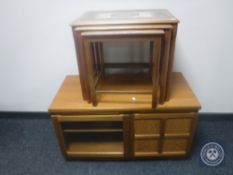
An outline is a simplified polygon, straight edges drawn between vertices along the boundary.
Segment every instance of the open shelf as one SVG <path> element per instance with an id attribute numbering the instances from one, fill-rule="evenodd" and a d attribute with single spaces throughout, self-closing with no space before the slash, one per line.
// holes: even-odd
<path id="1" fill-rule="evenodd" d="M 140 63 L 126 63 L 121 62 L 117 63 L 105 63 L 104 66 L 105 68 L 109 68 L 113 69 L 114 67 L 114 69 L 125 68 L 136 69 L 140 68 L 142 69 L 146 69 L 150 68 L 150 64 L 148 63 L 142 63 L 144 62 Z"/>
<path id="2" fill-rule="evenodd" d="M 87 142 L 89 141 L 84 142 L 72 141 L 74 142 L 69 142 L 67 146 L 67 154 L 70 156 L 89 157 L 97 157 L 95 156 L 104 157 L 123 157 L 124 153 L 123 148 L 123 142 L 121 141 L 105 141 Z"/>
<path id="3" fill-rule="evenodd" d="M 61 125 L 64 132 L 100 132 L 118 132 L 122 131 L 122 121 L 86 121 L 77 121 L 75 122 L 62 122 Z"/>
<path id="4" fill-rule="evenodd" d="M 152 84 L 151 77 L 147 74 L 108 74 L 110 75 L 106 75 L 100 79 L 97 85 L 96 92 L 97 93 L 117 93 L 136 94 L 151 94 L 152 92 Z"/>
<path id="5" fill-rule="evenodd" d="M 78 132 L 82 133 L 83 132 L 123 132 L 123 129 L 64 129 L 63 132 L 67 133 Z"/>
<path id="6" fill-rule="evenodd" d="M 116 121 L 112 122 L 106 121 L 101 122 L 77 122 L 67 123 L 63 124 L 63 132 L 66 139 L 66 151 L 67 155 L 75 157 L 77 156 L 80 157 L 123 157 L 124 155 L 123 133 L 122 122 Z"/>

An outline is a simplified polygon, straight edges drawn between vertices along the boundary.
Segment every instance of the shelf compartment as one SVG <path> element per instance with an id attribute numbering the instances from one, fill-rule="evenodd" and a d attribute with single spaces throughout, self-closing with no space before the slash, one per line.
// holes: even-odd
<path id="1" fill-rule="evenodd" d="M 73 130 L 74 132 L 76 129 L 77 133 L 78 131 L 83 132 L 89 132 L 94 131 L 92 132 L 110 131 L 117 131 L 121 130 L 122 132 L 123 125 L 122 121 L 104 121 L 100 122 L 92 121 L 78 121 L 74 122 L 61 122 L 62 130 L 63 128 L 64 132 L 68 132 Z"/>
<path id="2" fill-rule="evenodd" d="M 66 151 L 68 156 L 74 157 L 78 156 L 77 157 L 124 157 L 123 142 L 119 141 L 103 142 L 105 141 L 97 142 L 84 142 L 72 141 L 74 142 L 69 142 L 67 146 L 67 151 Z"/>
<path id="3" fill-rule="evenodd" d="M 122 63 L 118 62 L 120 63 L 105 63 L 104 66 L 106 68 L 116 68 L 114 69 L 123 68 L 128 68 L 135 69 L 133 68 L 137 69 L 140 68 L 144 69 L 148 68 L 147 69 L 151 67 L 149 63 Z"/>
<path id="4" fill-rule="evenodd" d="M 152 91 L 140 90 L 97 90 L 96 93 L 104 93 L 119 94 L 152 94 Z"/>
<path id="5" fill-rule="evenodd" d="M 68 133 L 72 133 L 75 132 L 73 133 L 79 132 L 77 133 L 90 132 L 123 132 L 123 129 L 64 129 L 63 132 Z"/>
<path id="6" fill-rule="evenodd" d="M 75 141 L 85 142 L 94 141 L 92 142 L 100 141 L 98 142 L 118 141 L 123 141 L 123 132 L 105 132 L 101 133 L 97 132 L 64 132 L 67 143 Z"/>
<path id="7" fill-rule="evenodd" d="M 96 89 L 97 92 L 106 91 L 121 91 L 123 92 L 127 90 L 128 91 L 134 92 L 134 90 L 136 94 L 138 90 L 139 93 L 144 92 L 143 91 L 147 93 L 152 92 L 152 84 L 151 77 L 146 74 L 111 74 L 107 75 L 103 78 L 100 79 Z"/>
<path id="8" fill-rule="evenodd" d="M 123 132 L 105 132 L 101 133 L 97 132 L 65 132 L 66 144 L 66 152 L 69 156 L 84 157 L 123 157 L 124 153 L 123 134 Z"/>

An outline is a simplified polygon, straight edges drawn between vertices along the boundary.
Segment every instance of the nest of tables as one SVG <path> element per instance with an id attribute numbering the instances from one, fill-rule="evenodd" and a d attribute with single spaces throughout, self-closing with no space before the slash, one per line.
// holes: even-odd
<path id="1" fill-rule="evenodd" d="M 162 104 L 169 100 L 170 96 L 170 82 L 173 64 L 178 20 L 166 10 L 135 10 L 131 11 L 88 12 L 72 23 L 72 27 L 76 48 L 83 99 L 93 104 L 96 107 L 102 93 L 127 94 L 151 94 L 151 107 L 155 109 L 158 104 Z M 117 60 L 110 62 L 103 52 L 108 43 L 121 43 L 125 42 L 141 42 L 148 43 L 149 59 L 145 61 L 144 57 L 141 62 L 135 62 L 129 59 L 123 62 L 117 62 Z M 112 69 L 131 70 L 137 70 L 135 74 L 122 72 L 115 73 L 109 73 Z M 132 95 L 132 100 L 137 100 Z M 146 84 L 147 89 L 143 84 Z"/>

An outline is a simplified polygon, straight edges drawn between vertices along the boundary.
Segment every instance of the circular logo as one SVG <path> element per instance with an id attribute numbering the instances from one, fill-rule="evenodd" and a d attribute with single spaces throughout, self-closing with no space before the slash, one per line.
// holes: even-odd
<path id="1" fill-rule="evenodd" d="M 222 146 L 215 142 L 210 142 L 206 144 L 202 147 L 200 154 L 201 159 L 203 162 L 205 164 L 209 166 L 216 166 L 222 163 L 222 162 L 224 158 L 224 150 Z"/>

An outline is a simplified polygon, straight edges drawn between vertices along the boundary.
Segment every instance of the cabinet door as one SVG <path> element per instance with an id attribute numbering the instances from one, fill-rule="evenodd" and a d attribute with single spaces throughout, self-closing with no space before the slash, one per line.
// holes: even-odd
<path id="1" fill-rule="evenodd" d="M 121 115 L 57 115 L 53 116 L 53 120 L 59 142 L 63 152 L 67 157 L 86 158 L 84 157 L 91 158 L 123 158 L 125 153 L 124 138 L 124 117 Z"/>
<path id="2" fill-rule="evenodd" d="M 186 155 L 192 143 L 193 135 L 195 130 L 196 120 L 196 113 L 163 113 L 159 114 L 135 114 L 133 123 L 134 127 L 134 156 L 139 157 L 145 157 L 165 156 Z"/>

